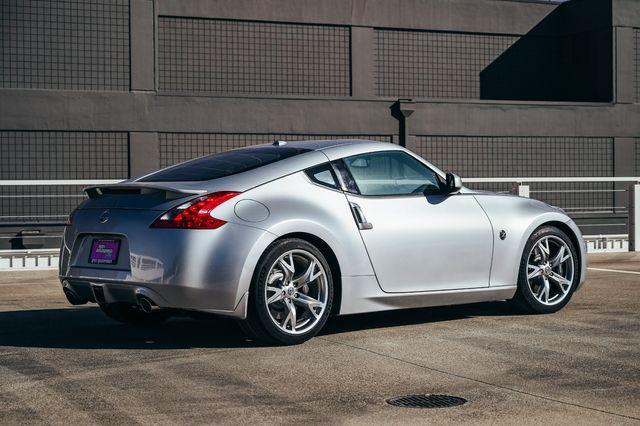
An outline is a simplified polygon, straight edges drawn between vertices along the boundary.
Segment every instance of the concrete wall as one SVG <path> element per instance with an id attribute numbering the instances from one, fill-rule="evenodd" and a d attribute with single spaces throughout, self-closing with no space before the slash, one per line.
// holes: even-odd
<path id="1" fill-rule="evenodd" d="M 472 170 L 485 176 L 501 176 L 503 164 L 528 164 L 532 156 L 567 161 L 565 169 L 541 168 L 538 174 L 625 175 L 636 169 L 637 139 L 640 135 L 639 51 L 640 4 L 633 0 L 574 0 L 566 4 L 494 0 L 231 0 L 209 1 L 181 0 L 124 0 L 110 2 L 112 9 L 89 8 L 83 13 L 106 24 L 102 27 L 85 26 L 82 18 L 51 34 L 38 49 L 25 53 L 25 40 L 37 41 L 41 34 L 32 28 L 49 27 L 60 18 L 40 11 L 35 3 L 11 0 L 2 3 L 3 42 L 0 99 L 0 141 L 15 141 L 15 132 L 30 132 L 23 149 L 17 152 L 16 143 L 5 143 L 1 155 L 31 171 L 21 178 L 62 179 L 85 173 L 92 158 L 113 166 L 100 171 L 94 178 L 122 178 L 142 174 L 178 159 L 277 138 L 360 136 L 401 143 L 458 170 Z M 15 237 L 21 229 L 55 230 L 59 218 L 0 219 L 0 248 L 19 247 L 24 240 Z M 73 153 L 65 170 L 47 165 L 46 149 L 73 146 L 63 138 L 76 131 L 91 132 L 85 151 Z M 621 200 L 612 195 L 603 201 L 611 211 L 581 219 L 585 225 L 607 223 L 609 227 L 585 226 L 585 233 L 623 232 L 624 213 L 613 209 Z M 107 153 L 91 148 L 106 133 L 127 134 L 128 145 L 126 170 Z M 0 216 L 45 215 L 50 210 L 60 215 L 70 204 L 56 204 L 53 198 L 17 209 L 1 197 Z M 544 27 L 544 46 L 559 46 L 558 54 L 537 56 L 521 46 L 539 32 Z M 512 79 L 484 95 L 482 77 L 495 69 Z M 594 147 L 602 150 L 601 162 L 591 164 Z M 456 140 L 436 137 L 459 137 L 463 148 L 447 149 Z M 61 188 L 50 193 L 77 193 L 78 188 Z M 94 53 L 81 62 L 82 53 L 92 45 Z M 482 167 L 467 168 L 479 155 Z M 36 22 L 19 21 L 26 11 Z M 25 74 L 28 66 L 31 80 L 17 78 Z M 582 200 L 557 200 L 572 205 Z M 66 14 L 64 0 L 58 13 Z"/>

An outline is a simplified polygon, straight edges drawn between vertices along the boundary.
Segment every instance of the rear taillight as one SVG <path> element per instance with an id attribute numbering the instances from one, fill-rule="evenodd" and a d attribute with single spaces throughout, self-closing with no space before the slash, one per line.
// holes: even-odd
<path id="1" fill-rule="evenodd" d="M 69 214 L 65 223 L 66 226 L 71 226 L 73 223 L 73 219 L 78 209 L 77 207 Z"/>
<path id="2" fill-rule="evenodd" d="M 226 201 L 240 194 L 239 192 L 224 191 L 214 193 L 194 199 L 186 203 L 180 205 L 168 211 L 154 221 L 151 228 L 175 228 L 198 229 L 216 229 L 226 223 L 226 221 L 213 217 L 211 211 Z"/>

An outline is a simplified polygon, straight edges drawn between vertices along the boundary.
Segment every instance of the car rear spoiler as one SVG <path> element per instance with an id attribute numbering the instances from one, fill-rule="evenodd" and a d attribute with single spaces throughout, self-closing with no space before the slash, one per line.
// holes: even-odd
<path id="1" fill-rule="evenodd" d="M 98 199 L 105 195 L 154 195 L 169 200 L 183 198 L 192 195 L 202 194 L 207 191 L 201 190 L 177 188 L 161 185 L 129 183 L 123 184 L 105 185 L 93 186 L 84 188 L 84 192 L 88 195 L 90 199 Z"/>

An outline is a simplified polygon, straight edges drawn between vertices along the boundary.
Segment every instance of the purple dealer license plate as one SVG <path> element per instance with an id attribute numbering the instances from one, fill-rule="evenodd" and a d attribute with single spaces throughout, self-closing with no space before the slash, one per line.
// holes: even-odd
<path id="1" fill-rule="evenodd" d="M 89 263 L 94 264 L 113 264 L 117 263 L 120 244 L 120 240 L 110 239 L 94 239 L 92 243 L 90 252 Z"/>

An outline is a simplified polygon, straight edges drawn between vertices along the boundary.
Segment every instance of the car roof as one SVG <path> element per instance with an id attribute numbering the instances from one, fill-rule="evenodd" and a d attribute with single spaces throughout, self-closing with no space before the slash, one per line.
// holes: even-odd
<path id="1" fill-rule="evenodd" d="M 352 155 L 385 150 L 403 150 L 403 148 L 395 144 L 388 142 L 384 142 L 362 139 L 324 139 L 320 140 L 279 141 L 268 144 L 258 145 L 264 147 L 273 146 L 274 150 L 280 147 L 286 147 L 302 149 L 312 151 L 318 151 L 322 152 L 332 160 Z M 295 156 L 284 161 L 296 161 Z"/>
<path id="2" fill-rule="evenodd" d="M 424 162 L 424 160 L 397 144 L 359 139 L 326 139 L 321 140 L 279 141 L 268 144 L 256 145 L 236 149 L 232 151 L 254 150 L 259 147 L 263 149 L 296 148 L 304 152 L 269 164 L 231 175 L 210 180 L 178 181 L 159 182 L 153 181 L 145 181 L 147 176 L 153 176 L 156 172 L 126 182 L 130 185 L 155 186 L 160 185 L 181 190 L 204 190 L 210 192 L 218 190 L 232 190 L 242 192 L 261 184 L 322 163 L 354 155 L 370 152 L 395 150 L 404 151 Z M 172 166 L 164 170 L 185 166 L 195 159 Z M 438 172 L 442 174 L 438 169 L 427 163 Z"/>
<path id="3" fill-rule="evenodd" d="M 389 146 L 389 142 L 379 142 L 371 140 L 361 139 L 314 139 L 312 140 L 300 140 L 294 141 L 276 140 L 269 144 L 264 144 L 259 146 L 273 146 L 275 150 L 280 146 L 292 147 L 317 151 L 321 151 L 340 146 L 351 146 L 356 145 L 365 149 L 369 146 L 381 146 L 379 145 Z"/>

